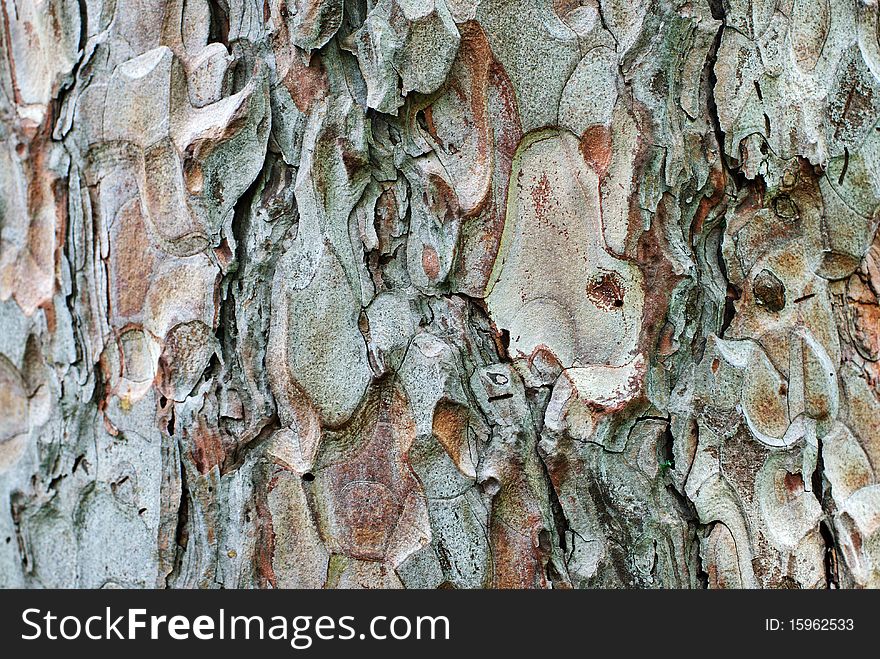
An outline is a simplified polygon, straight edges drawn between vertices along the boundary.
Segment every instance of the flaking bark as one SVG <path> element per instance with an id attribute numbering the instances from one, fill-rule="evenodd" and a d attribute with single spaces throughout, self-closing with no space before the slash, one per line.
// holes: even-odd
<path id="1" fill-rule="evenodd" d="M 880 587 L 880 237 L 880 13 L 875 0 L 145 0 L 0 0 L 0 587 L 788 587 Z"/>

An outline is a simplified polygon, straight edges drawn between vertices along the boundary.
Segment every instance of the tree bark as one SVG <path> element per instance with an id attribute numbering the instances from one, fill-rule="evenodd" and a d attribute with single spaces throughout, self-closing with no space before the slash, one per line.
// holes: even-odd
<path id="1" fill-rule="evenodd" d="M 685 587 L 880 587 L 880 214 L 880 17 L 876 0 L 145 0 L 0 0 L 0 585 L 7 587 Z"/>

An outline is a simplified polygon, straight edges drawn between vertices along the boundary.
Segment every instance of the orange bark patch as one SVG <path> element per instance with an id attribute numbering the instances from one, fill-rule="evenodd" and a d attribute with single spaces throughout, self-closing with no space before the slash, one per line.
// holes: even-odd
<path id="1" fill-rule="evenodd" d="M 435 280 L 439 274 L 439 261 L 437 252 L 432 246 L 424 245 L 422 252 L 422 266 L 425 273 L 430 279 Z"/>
<path id="2" fill-rule="evenodd" d="M 461 463 L 461 452 L 465 442 L 465 436 L 468 424 L 467 410 L 460 405 L 446 401 L 440 401 L 435 410 L 432 425 L 432 432 L 457 466 Z"/>
<path id="3" fill-rule="evenodd" d="M 789 494 L 799 496 L 804 490 L 804 482 L 800 473 L 789 473 L 787 472 L 784 477 L 784 485 Z"/>
<path id="4" fill-rule="evenodd" d="M 390 541 L 401 521 L 404 504 L 410 494 L 422 492 L 408 461 L 407 453 L 416 433 L 406 397 L 400 389 L 392 385 L 379 394 L 379 399 L 365 405 L 365 412 L 373 417 L 354 420 L 355 433 L 365 442 L 356 455 L 345 461 L 328 467 L 322 473 L 322 481 L 328 485 L 327 495 L 332 502 L 330 517 L 322 533 L 334 536 L 347 556 L 363 560 L 384 560 Z"/>
<path id="5" fill-rule="evenodd" d="M 581 137 L 579 146 L 582 156 L 587 164 L 591 166 L 601 177 L 605 174 L 611 161 L 612 149 L 612 142 L 610 129 L 603 125 L 595 125 L 586 129 Z"/>
<path id="6" fill-rule="evenodd" d="M 544 558 L 542 554 L 540 537 L 543 527 L 540 515 L 533 513 L 526 516 L 519 528 L 511 523 L 515 520 L 504 521 L 499 519 L 493 523 L 490 536 L 493 549 L 494 580 L 493 587 L 502 589 L 545 588 L 547 584 L 544 572 Z M 493 518 L 504 517 L 503 509 L 508 507 L 502 504 L 500 510 L 496 499 L 496 505 L 493 509 Z"/>
<path id="7" fill-rule="evenodd" d="M 199 419 L 195 433 L 190 436 L 192 443 L 191 454 L 195 465 L 201 474 L 205 474 L 216 466 L 221 466 L 226 457 L 226 453 L 221 435 L 218 429 L 207 426 L 203 419 Z"/>
<path id="8" fill-rule="evenodd" d="M 307 113 L 314 100 L 318 98 L 323 98 L 327 96 L 329 89 L 327 78 L 319 54 L 313 54 L 308 65 L 304 64 L 298 56 L 294 56 L 291 66 L 283 82 L 296 106 L 302 113 Z"/>
<path id="9" fill-rule="evenodd" d="M 122 324 L 130 320 L 138 320 L 143 308 L 150 285 L 150 278 L 154 261 L 154 256 L 148 237 L 138 201 L 134 200 L 122 208 L 117 218 L 118 225 L 111 248 L 111 263 L 114 309 L 116 320 Z"/>

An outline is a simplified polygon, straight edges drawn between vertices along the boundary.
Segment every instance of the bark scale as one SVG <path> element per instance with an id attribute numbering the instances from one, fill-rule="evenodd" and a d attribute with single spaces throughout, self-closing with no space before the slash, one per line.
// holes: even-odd
<path id="1" fill-rule="evenodd" d="M 875 0 L 426 0 L 1 0 L 0 47 L 0 585 L 60 587 L 880 587 L 880 249 L 880 14 Z"/>

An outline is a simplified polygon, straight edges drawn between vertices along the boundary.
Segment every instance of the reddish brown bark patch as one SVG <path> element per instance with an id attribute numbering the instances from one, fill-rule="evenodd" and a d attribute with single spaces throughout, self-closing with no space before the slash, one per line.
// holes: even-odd
<path id="1" fill-rule="evenodd" d="M 425 273 L 431 280 L 435 280 L 439 275 L 439 261 L 437 252 L 431 245 L 424 245 L 422 252 L 422 266 Z"/>
<path id="2" fill-rule="evenodd" d="M 612 154 L 612 142 L 610 129 L 602 124 L 586 128 L 581 138 L 579 148 L 585 162 L 589 165 L 602 177 L 606 172 L 610 163 Z"/>
<path id="3" fill-rule="evenodd" d="M 435 409 L 432 425 L 432 432 L 449 455 L 457 465 L 461 464 L 461 451 L 466 444 L 464 440 L 468 425 L 468 409 L 458 404 L 447 401 L 441 401 Z"/>
<path id="4" fill-rule="evenodd" d="M 605 311 L 609 311 L 614 309 L 623 307 L 625 292 L 620 276 L 615 273 L 605 273 L 587 284 L 586 291 L 587 297 L 599 308 Z"/>
<path id="5" fill-rule="evenodd" d="M 308 113 L 310 107 L 315 99 L 327 97 L 329 89 L 326 73 L 319 54 L 313 53 L 308 65 L 304 65 L 298 56 L 294 56 L 291 67 L 282 82 L 289 92 L 294 103 L 301 112 Z"/>
<path id="6" fill-rule="evenodd" d="M 226 457 L 226 452 L 221 434 L 217 428 L 209 427 L 205 420 L 200 418 L 195 431 L 190 437 L 192 444 L 191 453 L 193 462 L 200 474 L 204 475 L 214 468 L 222 465 Z"/>

